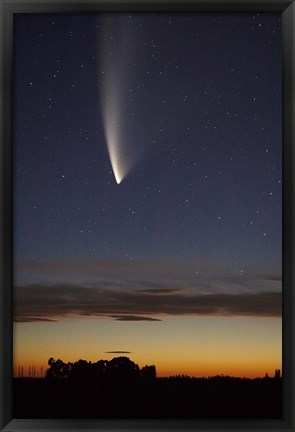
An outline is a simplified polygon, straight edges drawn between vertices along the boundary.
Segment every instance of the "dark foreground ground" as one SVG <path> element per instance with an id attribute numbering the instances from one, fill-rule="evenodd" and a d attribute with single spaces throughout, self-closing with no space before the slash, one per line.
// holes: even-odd
<path id="1" fill-rule="evenodd" d="M 255 380 L 224 377 L 216 377 L 207 379 L 165 378 L 157 378 L 151 381 L 130 382 L 126 381 L 98 383 L 74 383 L 67 380 L 53 381 L 42 379 L 14 378 L 14 418 L 65 418 L 148 419 L 172 418 L 187 419 L 278 419 L 282 417 L 282 406 L 281 391 L 282 379 L 264 378 Z"/>

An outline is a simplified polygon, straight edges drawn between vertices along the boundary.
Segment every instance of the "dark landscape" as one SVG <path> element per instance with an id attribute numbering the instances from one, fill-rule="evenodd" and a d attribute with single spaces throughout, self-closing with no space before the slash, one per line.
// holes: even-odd
<path id="1" fill-rule="evenodd" d="M 126 357 L 118 357 L 109 361 L 101 360 L 96 363 L 80 360 L 75 363 L 65 363 L 60 360 L 50 359 L 45 378 L 36 378 L 22 377 L 14 378 L 14 418 L 84 418 L 125 419 L 163 419 L 168 418 L 185 419 L 278 419 L 282 417 L 282 401 L 281 394 L 282 380 L 279 371 L 275 371 L 275 376 L 251 379 L 219 375 L 205 378 L 193 378 L 185 375 L 166 378 L 157 378 L 155 366 L 146 366 L 140 369 L 137 365 Z"/>

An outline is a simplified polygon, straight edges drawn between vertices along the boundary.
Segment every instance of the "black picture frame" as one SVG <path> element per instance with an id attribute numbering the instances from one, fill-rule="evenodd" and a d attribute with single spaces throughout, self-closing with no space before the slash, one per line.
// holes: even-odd
<path id="1" fill-rule="evenodd" d="M 138 0 L 128 1 L 122 0 L 94 1 L 72 0 L 67 1 L 49 0 L 18 1 L 10 0 L 0 0 L 1 60 L 0 72 L 1 88 L 0 108 L 1 114 L 0 118 L 1 144 L 0 148 L 1 178 L 0 195 L 1 199 L 0 264 L 1 283 L 0 314 L 1 321 L 0 330 L 0 422 L 1 431 L 22 431 L 117 430 L 162 431 L 166 430 L 189 431 L 195 430 L 218 431 L 232 430 L 239 431 L 295 431 L 294 374 L 295 351 L 294 336 L 294 221 L 294 196 L 295 164 L 293 148 L 294 144 L 294 101 L 295 27 L 295 8 L 294 1 L 286 0 L 250 0 L 244 1 L 220 0 L 152 0 L 146 1 Z M 102 11 L 115 12 L 227 12 L 280 12 L 282 16 L 283 40 L 283 222 L 283 410 L 283 420 L 251 420 L 247 421 L 237 420 L 170 420 L 69 420 L 13 419 L 12 412 L 13 393 L 12 388 L 13 366 L 12 322 L 13 310 L 12 293 L 13 271 L 12 219 L 13 215 L 12 176 L 12 137 L 13 133 L 12 110 L 13 36 L 13 14 L 18 13 L 93 13 Z"/>

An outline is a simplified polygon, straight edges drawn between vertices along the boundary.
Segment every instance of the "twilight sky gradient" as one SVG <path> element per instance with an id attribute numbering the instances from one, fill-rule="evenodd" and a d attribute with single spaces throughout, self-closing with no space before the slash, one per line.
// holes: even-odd
<path id="1" fill-rule="evenodd" d="M 49 357 L 61 358 L 65 361 L 109 359 L 123 352 L 140 365 L 156 364 L 159 376 L 181 373 L 199 376 L 221 373 L 246 376 L 273 374 L 275 368 L 281 368 L 281 269 L 282 251 L 281 220 L 282 139 L 281 112 L 281 14 L 121 14 L 88 15 L 17 14 L 15 18 L 14 81 L 14 229 L 15 367 L 34 365 L 45 368 Z"/>

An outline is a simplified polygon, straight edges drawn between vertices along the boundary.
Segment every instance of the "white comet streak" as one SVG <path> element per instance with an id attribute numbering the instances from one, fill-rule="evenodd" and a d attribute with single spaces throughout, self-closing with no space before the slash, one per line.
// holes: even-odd
<path id="1" fill-rule="evenodd" d="M 117 184 L 120 184 L 123 179 L 128 173 L 132 166 L 132 159 L 131 154 L 128 154 L 128 146 L 123 144 L 126 139 L 126 132 L 123 126 L 123 119 L 122 104 L 120 95 L 121 91 L 120 87 L 117 83 L 116 77 L 113 75 L 111 69 L 109 73 L 105 72 L 107 75 L 105 83 L 106 87 L 105 91 L 108 92 L 104 97 L 102 102 L 103 108 L 103 121 L 107 145 L 109 155 L 113 171 Z"/>
<path id="2" fill-rule="evenodd" d="M 128 50 L 130 35 L 128 32 L 128 24 L 124 16 L 108 14 L 104 14 L 102 21 L 101 41 L 100 46 L 101 86 L 100 90 L 101 98 L 102 117 L 109 156 L 113 171 L 117 184 L 120 184 L 134 166 L 138 159 L 140 153 L 139 147 L 135 145 L 136 139 L 134 139 L 134 126 L 128 116 L 129 109 L 128 105 L 129 101 L 129 96 L 128 91 L 132 84 L 134 78 L 130 72 L 132 62 L 130 50 L 128 56 Z"/>

